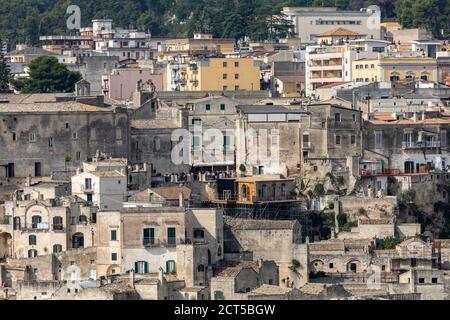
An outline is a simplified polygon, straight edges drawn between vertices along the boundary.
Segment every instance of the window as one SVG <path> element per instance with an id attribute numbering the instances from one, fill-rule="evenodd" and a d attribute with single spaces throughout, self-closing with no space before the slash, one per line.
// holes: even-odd
<path id="1" fill-rule="evenodd" d="M 76 161 L 80 161 L 81 159 L 81 152 L 79 151 L 77 151 L 75 156 L 76 160 Z"/>
<path id="2" fill-rule="evenodd" d="M 37 244 L 37 240 L 35 235 L 30 235 L 29 238 L 29 245 L 35 245 Z"/>
<path id="3" fill-rule="evenodd" d="M 29 136 L 29 141 L 32 142 L 36 142 L 36 134 L 34 133 L 30 133 Z"/>
<path id="4" fill-rule="evenodd" d="M 79 222 L 81 223 L 85 223 L 87 222 L 87 218 L 86 215 L 80 215 L 79 218 Z"/>
<path id="5" fill-rule="evenodd" d="M 54 245 L 53 246 L 53 253 L 61 253 L 62 251 L 62 245 L 56 244 Z"/>
<path id="6" fill-rule="evenodd" d="M 214 291 L 214 300 L 224 300 L 224 295 L 222 291 Z"/>
<path id="7" fill-rule="evenodd" d="M 111 253 L 111 260 L 113 261 L 117 261 L 117 253 Z"/>
<path id="8" fill-rule="evenodd" d="M 221 104 L 220 106 L 220 110 L 223 111 L 225 111 L 225 104 Z"/>
<path id="9" fill-rule="evenodd" d="M 59 216 L 57 216 L 53 218 L 53 230 L 56 231 L 62 231 L 63 229 L 63 218 Z"/>
<path id="10" fill-rule="evenodd" d="M 334 144 L 339 145 L 341 144 L 341 136 L 337 135 L 336 138 L 336 143 Z"/>
<path id="11" fill-rule="evenodd" d="M 197 239 L 203 239 L 204 237 L 204 230 L 199 229 L 195 229 L 197 230 L 194 230 L 194 238 Z"/>
<path id="12" fill-rule="evenodd" d="M 65 123 L 65 128 L 68 129 L 69 127 L 69 123 Z"/>
<path id="13" fill-rule="evenodd" d="M 424 278 L 420 278 L 419 277 L 418 282 L 421 284 L 425 283 L 425 279 Z"/>
<path id="14" fill-rule="evenodd" d="M 334 268 L 334 264 L 333 263 L 329 263 L 329 268 L 332 269 Z"/>
<path id="15" fill-rule="evenodd" d="M 20 230 L 21 228 L 21 221 L 20 217 L 14 217 L 13 222 L 13 229 L 16 230 Z"/>
<path id="16" fill-rule="evenodd" d="M 335 122 L 341 122 L 341 114 L 340 113 L 336 113 L 335 116 Z"/>
<path id="17" fill-rule="evenodd" d="M 235 79 L 239 79 L 239 74 L 236 74 L 234 75 Z"/>
<path id="18" fill-rule="evenodd" d="M 153 142 L 153 151 L 156 152 L 160 151 L 161 147 L 161 145 L 160 138 L 158 137 L 154 137 Z"/>
<path id="19" fill-rule="evenodd" d="M 174 273 L 176 270 L 176 265 L 174 260 L 170 260 L 166 262 L 166 272 L 169 273 Z"/>
<path id="20" fill-rule="evenodd" d="M 229 136 L 224 136 L 223 139 L 223 145 L 225 149 L 229 149 L 231 145 L 231 137 Z"/>
<path id="21" fill-rule="evenodd" d="M 137 261 L 136 263 L 135 261 L 135 265 L 134 269 L 135 273 L 142 274 L 148 273 L 148 263 L 144 261 Z"/>
<path id="22" fill-rule="evenodd" d="M 143 231 L 143 245 L 151 245 L 155 244 L 155 229 L 153 228 L 145 228 Z"/>
<path id="23" fill-rule="evenodd" d="M 202 124 L 202 120 L 198 118 L 193 118 L 192 121 L 192 125 L 200 125 Z"/>
<path id="24" fill-rule="evenodd" d="M 353 114 L 352 117 L 352 121 L 355 122 L 356 122 L 356 114 Z"/>
<path id="25" fill-rule="evenodd" d="M 175 245 L 176 243 L 176 228 L 172 227 L 168 227 L 170 228 L 167 228 L 167 240 L 169 245 Z"/>
<path id="26" fill-rule="evenodd" d="M 12 135 L 12 140 L 15 141 L 17 140 L 17 136 L 15 132 L 13 132 Z"/>
<path id="27" fill-rule="evenodd" d="M 200 264 L 201 265 L 198 265 L 197 271 L 200 272 L 204 272 L 205 270 L 205 269 L 204 265 Z"/>
<path id="28" fill-rule="evenodd" d="M 78 133 L 76 132 L 72 132 L 72 139 L 74 140 L 78 139 Z"/>
<path id="29" fill-rule="evenodd" d="M 88 178 L 86 178 L 85 181 L 85 189 L 88 190 L 92 190 L 92 179 Z"/>
<path id="30" fill-rule="evenodd" d="M 33 249 L 32 250 L 28 250 L 28 258 L 33 258 L 38 256 L 37 250 Z"/>
<path id="31" fill-rule="evenodd" d="M 377 149 L 381 149 L 382 147 L 382 132 L 376 132 L 375 135 L 375 148 Z"/>
<path id="32" fill-rule="evenodd" d="M 111 241 L 117 241 L 117 230 L 111 230 Z"/>
<path id="33" fill-rule="evenodd" d="M 32 216 L 32 227 L 33 229 L 37 229 L 39 224 L 43 221 L 42 220 L 41 216 L 37 215 L 33 215 L 35 216 Z"/>
<path id="34" fill-rule="evenodd" d="M 210 111 L 211 109 L 211 105 L 210 104 L 206 104 L 205 109 L 206 111 Z"/>
<path id="35" fill-rule="evenodd" d="M 55 138 L 51 137 L 49 139 L 49 146 L 50 148 L 53 147 L 54 139 Z"/>
<path id="36" fill-rule="evenodd" d="M 356 136 L 355 135 L 351 135 L 351 144 L 354 145 L 356 144 Z"/>
<path id="37" fill-rule="evenodd" d="M 92 193 L 88 193 L 87 195 L 87 199 L 86 201 L 91 204 L 93 203 L 93 195 Z"/>
<path id="38" fill-rule="evenodd" d="M 235 91 L 239 91 L 240 89 L 240 88 L 237 84 L 234 89 Z"/>
<path id="39" fill-rule="evenodd" d="M 194 149 L 199 149 L 200 145 L 200 137 L 198 136 L 193 136 L 193 145 Z"/>
<path id="40" fill-rule="evenodd" d="M 234 61 L 234 65 L 237 69 L 239 67 L 239 63 L 237 60 L 235 63 Z"/>
<path id="41" fill-rule="evenodd" d="M 227 79 L 227 74 L 223 74 L 223 78 L 224 80 Z"/>
<path id="42" fill-rule="evenodd" d="M 226 68 L 227 66 L 227 62 L 223 62 L 223 67 Z"/>
<path id="43" fill-rule="evenodd" d="M 438 282 L 438 278 L 432 278 L 432 283 L 437 284 Z"/>

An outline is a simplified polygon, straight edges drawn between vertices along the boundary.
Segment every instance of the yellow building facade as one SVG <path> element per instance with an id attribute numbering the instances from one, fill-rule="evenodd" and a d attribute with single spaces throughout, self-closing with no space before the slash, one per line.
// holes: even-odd
<path id="1" fill-rule="evenodd" d="M 210 58 L 208 59 L 191 62 L 184 72 L 183 78 L 185 79 L 184 84 L 181 88 L 182 91 L 234 91 L 241 90 L 260 91 L 260 71 L 259 67 L 253 59 L 249 58 Z"/>
<path id="2" fill-rule="evenodd" d="M 352 81 L 361 82 L 373 82 L 377 81 L 381 82 L 400 81 L 408 79 L 420 79 L 433 82 L 437 82 L 437 68 L 436 59 L 425 57 L 386 57 L 379 59 L 365 59 L 357 60 L 352 62 Z"/>

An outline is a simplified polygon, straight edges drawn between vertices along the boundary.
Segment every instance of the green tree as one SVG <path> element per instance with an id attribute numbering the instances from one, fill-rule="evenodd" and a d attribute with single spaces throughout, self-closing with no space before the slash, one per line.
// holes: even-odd
<path id="1" fill-rule="evenodd" d="M 395 249 L 395 248 L 400 242 L 399 240 L 394 237 L 388 237 L 384 239 L 379 246 L 381 249 L 386 250 L 390 250 Z"/>
<path id="2" fill-rule="evenodd" d="M 79 81 L 82 78 L 80 73 L 71 71 L 63 64 L 59 63 L 55 57 L 47 56 L 40 56 L 29 63 L 29 79 L 13 82 L 16 88 L 23 93 L 42 93 L 65 92 L 73 92 L 75 88 L 75 83 Z"/>
<path id="3" fill-rule="evenodd" d="M 3 42 L 0 38 L 0 92 L 8 91 L 9 87 L 9 83 L 11 78 L 10 68 L 5 59 L 3 51 Z"/>

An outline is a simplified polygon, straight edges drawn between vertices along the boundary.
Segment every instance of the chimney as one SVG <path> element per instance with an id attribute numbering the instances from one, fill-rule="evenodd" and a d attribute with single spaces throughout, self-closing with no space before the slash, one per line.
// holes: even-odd
<path id="1" fill-rule="evenodd" d="M 31 186 L 31 175 L 28 175 L 26 179 L 26 186 L 29 187 Z"/>
<path id="2" fill-rule="evenodd" d="M 134 269 L 131 269 L 129 273 L 129 283 L 130 285 L 134 290 L 135 286 L 134 287 L 135 280 L 135 274 Z"/>
<path id="3" fill-rule="evenodd" d="M 179 194 L 179 207 L 183 207 L 184 205 L 183 197 L 183 193 L 181 191 Z"/>
<path id="4" fill-rule="evenodd" d="M 164 273 L 162 268 L 160 266 L 158 274 L 158 279 L 162 285 L 163 281 L 164 283 Z"/>

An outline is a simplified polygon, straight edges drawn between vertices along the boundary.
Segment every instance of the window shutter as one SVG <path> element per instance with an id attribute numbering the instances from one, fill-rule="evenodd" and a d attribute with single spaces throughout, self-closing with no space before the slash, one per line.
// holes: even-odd
<path id="1" fill-rule="evenodd" d="M 137 273 L 139 272 L 138 266 L 138 262 L 135 262 L 134 267 L 134 272 Z"/>
<path id="2" fill-rule="evenodd" d="M 148 264 L 146 261 L 144 264 L 144 273 L 148 273 Z"/>

